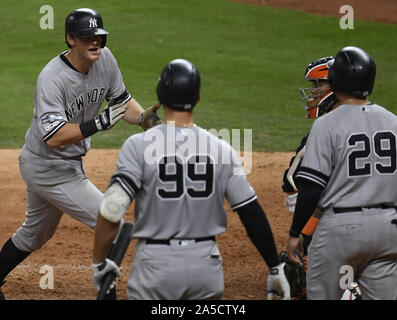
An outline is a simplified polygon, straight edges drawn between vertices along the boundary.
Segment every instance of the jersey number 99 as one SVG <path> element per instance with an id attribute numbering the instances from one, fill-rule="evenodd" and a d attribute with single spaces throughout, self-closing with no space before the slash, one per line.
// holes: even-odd
<path id="1" fill-rule="evenodd" d="M 164 199 L 171 199 L 180 198 L 185 192 L 192 198 L 208 198 L 213 193 L 214 175 L 214 165 L 208 155 L 192 155 L 184 164 L 182 159 L 179 156 L 173 155 L 171 156 L 164 156 L 159 162 L 159 177 L 160 181 L 166 184 L 173 184 L 172 190 L 160 188 L 157 189 L 157 194 Z M 191 181 L 192 187 L 186 187 L 186 181 Z M 199 166 L 202 172 L 198 172 Z"/>

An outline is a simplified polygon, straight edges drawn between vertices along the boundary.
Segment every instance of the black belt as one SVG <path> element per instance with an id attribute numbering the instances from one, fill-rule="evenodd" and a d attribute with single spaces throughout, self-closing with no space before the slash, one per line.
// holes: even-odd
<path id="1" fill-rule="evenodd" d="M 146 244 L 155 244 L 170 245 L 170 240 L 162 240 L 150 239 L 146 239 Z M 215 237 L 213 236 L 209 237 L 207 237 L 192 239 L 184 239 L 187 240 L 195 240 L 195 242 L 211 241 L 215 241 Z M 170 239 L 173 240 L 178 240 L 180 239 Z M 181 238 L 180 240 L 183 241 Z"/>
<path id="2" fill-rule="evenodd" d="M 342 213 L 354 212 L 361 211 L 364 209 L 373 209 L 371 208 L 386 209 L 393 208 L 397 210 L 397 208 L 392 206 L 386 205 L 379 205 L 379 206 L 361 207 L 334 207 L 333 209 L 335 214 Z"/>

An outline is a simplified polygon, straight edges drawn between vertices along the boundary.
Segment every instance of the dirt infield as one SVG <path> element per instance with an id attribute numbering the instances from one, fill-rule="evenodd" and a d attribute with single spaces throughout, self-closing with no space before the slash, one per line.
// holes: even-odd
<path id="1" fill-rule="evenodd" d="M 7 283 L 2 287 L 7 299 L 14 299 L 76 300 L 95 299 L 96 293 L 91 283 L 91 274 L 90 265 L 94 232 L 84 225 L 64 215 L 55 234 L 42 249 L 33 253 L 24 261 L 7 277 Z M 248 300 L 265 299 L 266 273 L 267 269 L 260 256 L 249 240 L 237 214 L 232 212 L 226 203 L 228 219 L 227 232 L 217 238 L 224 261 L 225 287 L 225 298 Z M 279 250 L 285 248 L 291 216 L 286 210 L 284 204 L 284 197 L 281 191 L 282 174 L 293 153 L 253 153 L 253 168 L 248 178 L 257 193 L 259 200 L 266 212 L 272 227 Z M 0 188 L 1 209 L 0 214 L 0 246 L 20 227 L 24 219 L 26 209 L 26 189 L 18 168 L 18 159 L 19 150 L 0 150 L 0 167 L 3 183 Z M 86 156 L 84 165 L 87 176 L 100 190 L 104 191 L 113 172 L 119 150 L 92 150 Z M 126 299 L 126 282 L 136 243 L 133 241 L 123 262 L 122 269 L 123 276 L 118 282 L 118 299 Z M 47 274 L 44 266 L 52 266 L 54 274 L 54 289 L 41 289 L 40 279 Z M 132 221 L 132 207 L 126 215 L 126 221 Z"/>

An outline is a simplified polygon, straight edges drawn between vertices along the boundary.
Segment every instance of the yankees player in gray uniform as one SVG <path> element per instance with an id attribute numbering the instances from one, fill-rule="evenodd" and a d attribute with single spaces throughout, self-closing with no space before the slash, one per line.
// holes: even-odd
<path id="1" fill-rule="evenodd" d="M 309 135 L 301 168 L 296 177 L 299 184 L 299 191 L 288 243 L 289 258 L 297 263 L 295 253 L 299 248 L 299 235 L 302 228 L 316 207 L 323 211 L 308 251 L 307 292 L 308 299 L 340 299 L 349 282 L 358 282 L 363 299 L 397 299 L 397 293 L 397 199 L 396 187 L 397 169 L 396 139 L 397 133 L 397 117 L 383 107 L 369 102 L 367 97 L 372 93 L 376 71 L 375 63 L 368 53 L 358 47 L 344 47 L 329 64 L 329 80 L 332 88 L 341 104 L 332 111 L 314 122 Z"/>
<path id="2" fill-rule="evenodd" d="M 99 206 L 103 194 L 88 179 L 83 170 L 82 158 L 90 148 L 90 136 L 99 131 L 110 129 L 122 118 L 132 124 L 147 126 L 142 120 L 149 121 L 153 116 L 153 108 L 148 108 L 145 112 L 126 90 L 117 62 L 109 49 L 105 47 L 108 32 L 103 28 L 102 18 L 96 11 L 89 9 L 78 9 L 68 15 L 65 22 L 65 37 L 69 50 L 52 59 L 41 72 L 38 78 L 34 101 L 33 122 L 26 134 L 25 142 L 19 157 L 19 162 L 21 174 L 27 185 L 28 199 L 28 207 L 24 223 L 4 245 L 0 254 L 0 285 L 10 271 L 32 252 L 43 246 L 53 235 L 64 212 L 93 229 L 95 228 Z M 110 100 L 106 108 L 97 116 L 104 99 Z"/>
<path id="3" fill-rule="evenodd" d="M 237 211 L 250 237 L 270 269 L 267 283 L 269 300 L 277 294 L 289 300 L 289 286 L 284 274 L 284 264 L 280 264 L 270 226 L 253 189 L 247 180 L 236 152 L 229 144 L 193 123 L 193 108 L 200 98 L 200 75 L 194 64 L 182 59 L 176 59 L 167 64 L 163 70 L 157 86 L 158 101 L 164 106 L 164 123 L 143 133 L 131 136 L 123 145 L 117 163 L 117 167 L 102 201 L 95 236 L 95 245 L 93 255 L 93 283 L 98 290 L 104 274 L 110 271 L 120 274 L 120 269 L 113 261 L 104 258 L 119 228 L 119 223 L 133 200 L 135 200 L 135 224 L 132 236 L 138 239 L 134 260 L 128 283 L 127 297 L 134 300 L 181 299 L 222 299 L 224 294 L 224 284 L 222 260 L 215 238 L 226 230 L 226 215 L 224 207 L 224 197 L 230 203 L 232 210 Z"/>

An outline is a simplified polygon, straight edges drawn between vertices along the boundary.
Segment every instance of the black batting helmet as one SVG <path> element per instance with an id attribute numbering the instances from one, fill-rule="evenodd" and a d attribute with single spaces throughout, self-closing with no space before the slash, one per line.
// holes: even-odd
<path id="1" fill-rule="evenodd" d="M 72 12 L 66 17 L 65 24 L 65 39 L 67 44 L 69 48 L 71 47 L 66 38 L 66 33 L 74 37 L 85 38 L 100 35 L 102 36 L 102 41 L 101 48 L 105 47 L 107 34 L 110 34 L 103 27 L 103 21 L 101 15 L 93 9 L 86 8 L 82 8 L 76 10 Z"/>
<path id="2" fill-rule="evenodd" d="M 175 59 L 168 63 L 163 69 L 159 79 L 156 91 L 160 103 L 170 108 L 180 111 L 187 111 L 192 109 L 199 100 L 201 80 L 198 69 L 189 61 L 182 59 Z"/>
<path id="3" fill-rule="evenodd" d="M 357 98 L 364 99 L 371 94 L 374 84 L 376 72 L 375 62 L 369 54 L 363 50 L 357 47 L 350 46 L 344 48 L 337 53 L 334 60 L 328 63 L 329 69 L 329 79 L 331 87 L 333 91 L 346 93 Z"/>

